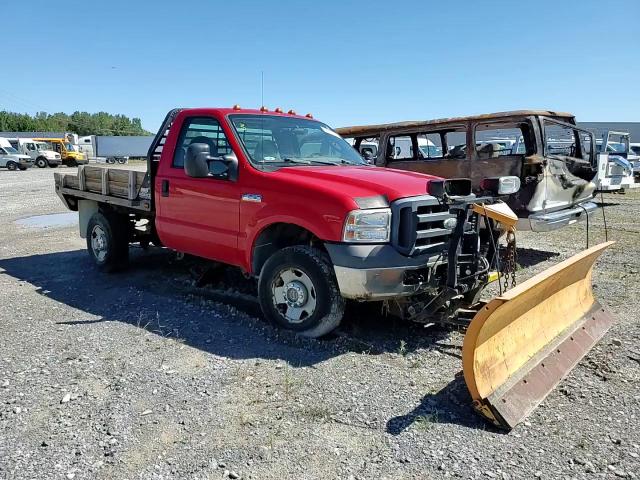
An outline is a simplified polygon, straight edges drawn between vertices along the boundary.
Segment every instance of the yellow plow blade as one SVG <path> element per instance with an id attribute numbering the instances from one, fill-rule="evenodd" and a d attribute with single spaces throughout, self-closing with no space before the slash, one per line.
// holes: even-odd
<path id="1" fill-rule="evenodd" d="M 477 410 L 498 426 L 510 429 L 527 417 L 597 342 L 611 326 L 614 319 L 594 298 L 591 283 L 593 265 L 602 252 L 615 242 L 606 242 L 588 249 L 546 270 L 486 304 L 471 321 L 463 342 L 463 368 L 464 378 Z"/>

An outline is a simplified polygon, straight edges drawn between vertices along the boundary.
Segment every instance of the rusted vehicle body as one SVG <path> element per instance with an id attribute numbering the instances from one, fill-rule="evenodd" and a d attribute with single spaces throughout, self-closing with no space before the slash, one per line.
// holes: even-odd
<path id="1" fill-rule="evenodd" d="M 519 216 L 518 228 L 523 230 L 548 231 L 573 223 L 592 213 L 598 207 L 592 201 L 597 187 L 593 181 L 597 170 L 596 148 L 593 133 L 577 127 L 573 114 L 549 111 L 526 110 L 426 121 L 414 121 L 386 124 L 337 128 L 337 132 L 346 139 L 371 162 L 379 166 L 431 174 L 447 178 L 471 178 L 474 190 L 480 193 L 482 181 L 490 177 L 517 176 L 521 181 L 521 190 L 509 197 L 508 204 Z"/>

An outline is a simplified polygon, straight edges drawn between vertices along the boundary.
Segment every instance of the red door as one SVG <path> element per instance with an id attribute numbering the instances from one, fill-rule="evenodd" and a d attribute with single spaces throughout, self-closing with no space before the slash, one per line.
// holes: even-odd
<path id="1" fill-rule="evenodd" d="M 162 157 L 155 183 L 156 195 L 156 225 L 160 238 L 165 245 L 179 251 L 230 264 L 238 265 L 240 261 L 238 250 L 240 188 L 237 182 L 213 177 L 201 178 L 191 178 L 186 175 L 184 169 L 184 157 L 187 147 L 192 143 L 205 143 L 209 145 L 212 156 L 221 156 L 232 152 L 224 132 L 218 120 L 213 117 L 200 117 L 185 118 L 176 143 L 176 147 L 172 158 Z"/>

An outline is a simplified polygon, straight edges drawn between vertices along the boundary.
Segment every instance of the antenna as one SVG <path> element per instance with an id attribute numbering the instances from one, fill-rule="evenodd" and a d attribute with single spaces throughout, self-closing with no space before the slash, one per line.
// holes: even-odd
<path id="1" fill-rule="evenodd" d="M 264 71 L 261 71 L 261 107 L 264 107 Z"/>

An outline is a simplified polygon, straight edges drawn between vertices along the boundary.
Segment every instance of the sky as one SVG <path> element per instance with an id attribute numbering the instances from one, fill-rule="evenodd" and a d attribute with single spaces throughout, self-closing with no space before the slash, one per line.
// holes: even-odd
<path id="1" fill-rule="evenodd" d="M 636 0 L 437 1 L 352 1 L 138 0 L 82 1 L 8 0 L 3 10 L 1 51 L 5 51 L 4 67 L 0 68 L 0 110 L 34 113 L 38 111 L 104 111 L 142 118 L 143 127 L 155 132 L 168 110 L 175 107 L 226 107 L 238 104 L 247 108 L 276 107 L 308 113 L 332 126 L 428 119 L 531 108 L 574 112 L 578 121 L 640 121 L 640 1 Z"/>

